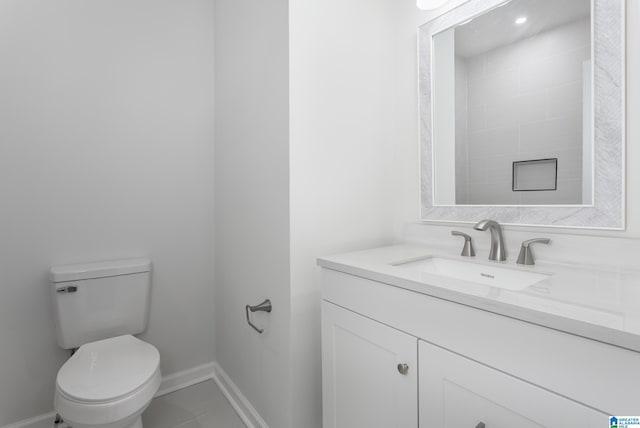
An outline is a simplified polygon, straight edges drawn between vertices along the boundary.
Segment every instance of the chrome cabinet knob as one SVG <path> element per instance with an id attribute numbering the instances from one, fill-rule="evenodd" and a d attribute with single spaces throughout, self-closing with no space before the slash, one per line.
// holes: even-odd
<path id="1" fill-rule="evenodd" d="M 408 364 L 404 363 L 399 363 L 397 366 L 398 372 L 403 375 L 405 375 L 408 373 L 409 369 L 409 368 Z"/>

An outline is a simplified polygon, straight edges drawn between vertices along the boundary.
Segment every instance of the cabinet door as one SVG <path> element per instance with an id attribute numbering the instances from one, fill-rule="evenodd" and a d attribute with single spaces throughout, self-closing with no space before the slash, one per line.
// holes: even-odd
<path id="1" fill-rule="evenodd" d="M 420 397 L 419 414 L 421 428 L 501 428 L 566 427 L 599 428 L 607 426 L 609 419 L 607 415 L 519 379 L 421 340 L 419 346 L 419 393 Z"/>
<path id="2" fill-rule="evenodd" d="M 417 339 L 411 336 L 382 324 L 327 302 L 322 302 L 322 353 L 323 375 L 323 428 L 417 428 Z"/>

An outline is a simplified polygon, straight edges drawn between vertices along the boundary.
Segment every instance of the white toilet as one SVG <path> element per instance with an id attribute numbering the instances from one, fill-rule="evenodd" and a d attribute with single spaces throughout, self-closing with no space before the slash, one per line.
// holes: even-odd
<path id="1" fill-rule="evenodd" d="M 54 406 L 56 411 L 72 428 L 142 428 L 141 414 L 150 403 L 160 384 L 159 352 L 155 347 L 132 336 L 146 330 L 149 308 L 151 263 L 148 259 L 126 260 L 54 267 L 50 270 L 58 344 L 65 349 L 78 349 L 62 367 L 57 374 Z"/>

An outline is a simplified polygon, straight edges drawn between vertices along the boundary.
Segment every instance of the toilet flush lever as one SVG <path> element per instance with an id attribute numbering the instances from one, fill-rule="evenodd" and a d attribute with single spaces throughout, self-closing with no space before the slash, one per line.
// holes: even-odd
<path id="1" fill-rule="evenodd" d="M 254 306 L 248 305 L 245 306 L 246 318 L 248 324 L 255 330 L 260 334 L 264 332 L 264 329 L 261 329 L 252 323 L 249 312 L 263 311 L 269 313 L 272 311 L 272 305 L 269 299 L 265 299 L 262 303 Z"/>
<path id="2" fill-rule="evenodd" d="M 78 287 L 76 286 L 71 285 L 69 286 L 63 287 L 56 290 L 57 293 L 73 293 L 77 292 Z"/>

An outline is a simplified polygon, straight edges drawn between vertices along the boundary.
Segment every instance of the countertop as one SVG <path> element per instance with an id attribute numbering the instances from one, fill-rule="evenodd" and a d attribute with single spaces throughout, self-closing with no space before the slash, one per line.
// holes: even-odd
<path id="1" fill-rule="evenodd" d="M 481 251 L 474 257 L 463 257 L 439 248 L 408 244 L 391 246 L 318 258 L 318 264 L 322 267 L 384 283 L 407 290 L 454 302 L 632 350 L 640 352 L 640 269 L 633 267 L 583 265 L 537 260 L 535 266 L 518 266 L 515 261 L 497 262 L 488 261 L 487 253 Z M 427 258 L 432 256 L 544 274 L 549 276 L 543 281 L 519 291 L 514 291 L 409 269 L 401 264 Z"/>

